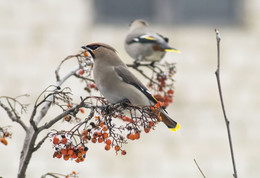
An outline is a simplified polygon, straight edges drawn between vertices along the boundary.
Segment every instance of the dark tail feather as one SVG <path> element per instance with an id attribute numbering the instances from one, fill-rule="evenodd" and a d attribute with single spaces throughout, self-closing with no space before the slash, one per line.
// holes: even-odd
<path id="1" fill-rule="evenodd" d="M 170 47 L 167 43 L 160 44 L 160 46 L 167 52 L 173 52 L 180 53 L 180 51 L 174 48 Z"/>
<path id="2" fill-rule="evenodd" d="M 161 109 L 161 111 L 160 116 L 165 125 L 172 131 L 176 132 L 178 129 L 179 131 L 180 125 L 172 119 L 170 117 L 165 110 Z"/>

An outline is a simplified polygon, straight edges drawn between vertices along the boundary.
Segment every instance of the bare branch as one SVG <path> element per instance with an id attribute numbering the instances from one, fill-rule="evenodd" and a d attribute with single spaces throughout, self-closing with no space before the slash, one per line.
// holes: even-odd
<path id="1" fill-rule="evenodd" d="M 224 116 L 224 118 L 226 125 L 228 136 L 230 150 L 231 154 L 233 168 L 234 174 L 232 175 L 236 178 L 237 178 L 237 172 L 236 167 L 234 154 L 232 141 L 230 127 L 230 123 L 227 117 L 225 108 L 224 103 L 222 92 L 221 84 L 220 79 L 220 42 L 221 38 L 220 37 L 219 30 L 215 29 L 216 34 L 217 46 L 217 69 L 215 73 L 217 81 L 219 94 L 221 103 L 222 109 Z"/>
<path id="2" fill-rule="evenodd" d="M 27 127 L 24 123 L 20 118 L 20 117 L 15 114 L 15 112 L 5 105 L 0 101 L 0 105 L 7 113 L 10 119 L 14 122 L 16 122 L 21 125 L 24 130 L 27 131 L 28 128 Z"/>

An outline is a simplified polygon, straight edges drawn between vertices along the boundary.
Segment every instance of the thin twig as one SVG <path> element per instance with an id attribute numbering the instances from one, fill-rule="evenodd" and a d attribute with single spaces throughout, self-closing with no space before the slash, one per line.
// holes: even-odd
<path id="1" fill-rule="evenodd" d="M 43 175 L 42 174 L 41 178 L 47 178 L 45 177 L 50 176 L 55 178 L 59 178 L 59 176 L 64 176 L 66 175 L 61 174 L 58 176 L 53 174 L 57 174 L 55 173 L 47 173 Z"/>
<path id="2" fill-rule="evenodd" d="M 39 143 L 34 147 L 33 152 L 37 151 L 48 137 L 49 137 L 48 133 L 40 142 L 39 140 Z"/>
<path id="3" fill-rule="evenodd" d="M 55 71 L 56 79 L 56 81 L 60 81 L 59 71 L 63 63 L 68 60 L 75 57 L 79 57 L 81 55 L 79 54 L 75 54 L 77 55 L 72 55 L 68 56 L 64 59 L 63 59 Z"/>
<path id="4" fill-rule="evenodd" d="M 197 167 L 204 178 L 206 178 L 206 177 L 201 169 L 198 164 L 195 158 L 194 161 Z"/>
<path id="5" fill-rule="evenodd" d="M 226 112 L 224 105 L 224 102 L 222 92 L 220 78 L 220 40 L 221 40 L 219 32 L 216 28 L 215 30 L 216 34 L 217 46 L 217 69 L 215 73 L 217 81 L 219 93 L 222 109 L 224 116 L 225 121 L 227 129 L 229 144 L 231 155 L 233 168 L 234 174 L 232 175 L 236 178 L 237 178 L 237 172 L 236 167 L 234 154 L 233 149 L 232 139 L 231 138 L 230 123 L 227 117 Z"/>
<path id="6" fill-rule="evenodd" d="M 47 123 L 46 123 L 38 128 L 38 131 L 41 132 L 42 130 L 50 128 L 50 127 L 63 118 L 70 113 L 76 111 L 74 110 L 78 108 L 79 107 L 74 107 L 62 113 L 51 120 Z"/>

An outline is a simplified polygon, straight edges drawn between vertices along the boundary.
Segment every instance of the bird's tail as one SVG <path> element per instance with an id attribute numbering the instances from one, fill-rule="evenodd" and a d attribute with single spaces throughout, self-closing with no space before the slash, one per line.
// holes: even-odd
<path id="1" fill-rule="evenodd" d="M 176 49 L 171 47 L 166 43 L 162 44 L 161 43 L 161 47 L 167 52 L 173 52 L 180 53 L 180 51 Z"/>
<path id="2" fill-rule="evenodd" d="M 180 51 L 174 48 L 169 48 L 164 50 L 167 52 L 173 52 L 180 53 Z"/>
<path id="3" fill-rule="evenodd" d="M 170 130 L 176 132 L 178 129 L 179 131 L 180 126 L 177 122 L 170 118 L 170 117 L 167 112 L 163 109 L 161 107 L 160 112 L 160 117 L 162 121 Z"/>

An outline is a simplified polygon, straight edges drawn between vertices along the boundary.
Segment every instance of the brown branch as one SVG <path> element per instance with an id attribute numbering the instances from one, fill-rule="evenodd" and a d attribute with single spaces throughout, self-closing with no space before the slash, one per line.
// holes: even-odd
<path id="1" fill-rule="evenodd" d="M 220 40 L 221 40 L 219 32 L 216 28 L 215 30 L 216 34 L 217 46 L 217 69 L 215 73 L 217 81 L 218 88 L 221 104 L 222 109 L 226 126 L 228 135 L 229 145 L 231 154 L 233 169 L 234 173 L 233 174 L 234 177 L 237 178 L 237 172 L 236 167 L 234 154 L 232 141 L 230 127 L 230 123 L 227 117 L 225 108 L 224 103 L 222 92 L 221 84 L 220 79 Z"/>
<path id="2" fill-rule="evenodd" d="M 206 178 L 206 177 L 201 169 L 198 164 L 195 158 L 194 161 L 197 167 L 204 178 Z"/>

